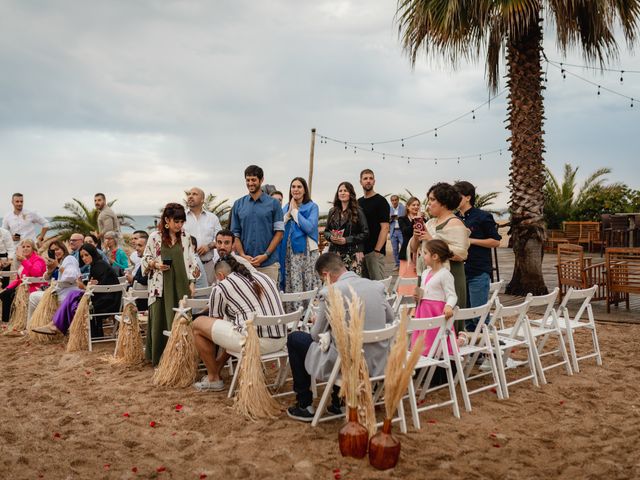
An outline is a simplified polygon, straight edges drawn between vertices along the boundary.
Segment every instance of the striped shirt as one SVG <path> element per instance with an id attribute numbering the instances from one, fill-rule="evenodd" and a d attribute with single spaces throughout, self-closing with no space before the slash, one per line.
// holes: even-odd
<path id="1" fill-rule="evenodd" d="M 235 329 L 242 333 L 251 313 L 254 312 L 258 315 L 271 316 L 285 314 L 275 283 L 266 275 L 257 271 L 252 273 L 253 279 L 259 283 L 262 288 L 261 296 L 256 295 L 251 281 L 238 273 L 232 272 L 222 281 L 213 287 L 210 298 L 209 316 L 220 319 L 224 318 L 232 323 Z M 257 333 L 259 337 L 279 338 L 286 336 L 286 326 L 277 326 L 257 327 Z"/>

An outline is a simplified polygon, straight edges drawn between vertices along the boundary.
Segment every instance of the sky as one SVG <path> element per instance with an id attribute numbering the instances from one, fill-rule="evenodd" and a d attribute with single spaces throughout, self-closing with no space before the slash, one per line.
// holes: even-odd
<path id="1" fill-rule="evenodd" d="M 382 0 L 301 2 L 293 0 L 178 1 L 112 0 L 108 2 L 0 0 L 0 215 L 9 210 L 11 192 L 19 191 L 25 194 L 25 207 L 47 216 L 62 213 L 64 203 L 74 198 L 91 203 L 96 191 L 117 200 L 115 211 L 136 215 L 155 214 L 165 203 L 182 199 L 184 190 L 195 185 L 231 201 L 245 194 L 243 170 L 253 163 L 264 168 L 266 182 L 286 191 L 293 176 L 308 176 L 311 127 L 321 135 L 348 141 L 367 142 L 401 138 L 442 125 L 488 100 L 483 58 L 453 68 L 441 60 L 420 56 L 414 70 L 402 48 L 394 18 L 396 1 Z M 399 143 L 376 146 L 376 150 L 407 156 L 435 158 L 474 155 L 470 159 L 430 161 L 398 159 L 346 148 L 341 144 L 316 142 L 312 198 L 325 210 L 340 181 L 349 180 L 358 188 L 359 170 L 371 167 L 376 173 L 376 190 L 382 194 L 410 191 L 423 197 L 431 183 L 469 179 L 480 192 L 499 191 L 496 207 L 507 207 L 509 165 L 504 94 L 471 115 L 433 133 Z M 640 128 L 640 74 L 605 74 L 577 68 L 567 69 L 592 81 L 639 100 L 633 109 L 629 100 L 603 91 L 598 97 L 595 87 L 550 67 L 545 95 L 546 164 L 560 176 L 564 162 L 580 166 L 579 179 L 603 165 L 614 169 L 609 179 L 640 188 L 638 169 Z M 619 61 L 611 67 L 640 71 L 640 57 L 627 49 L 621 37 Z M 545 50 L 548 58 L 563 61 L 553 42 L 553 28 L 545 27 Z M 584 65 L 579 51 L 569 53 L 564 62 Z M 500 149 L 504 152 L 480 157 L 476 154 Z"/>

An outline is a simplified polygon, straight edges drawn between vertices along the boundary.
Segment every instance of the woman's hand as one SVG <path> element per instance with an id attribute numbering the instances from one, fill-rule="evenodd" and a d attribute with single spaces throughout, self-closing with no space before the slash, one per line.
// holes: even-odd
<path id="1" fill-rule="evenodd" d="M 344 237 L 338 236 L 334 236 L 332 235 L 330 241 L 331 239 L 331 242 L 337 245 L 344 245 L 346 244 L 346 240 Z"/>
<path id="2" fill-rule="evenodd" d="M 82 276 L 78 276 L 80 277 L 77 277 L 76 282 L 77 287 L 81 289 L 85 289 L 85 286 L 82 280 Z"/>
<path id="3" fill-rule="evenodd" d="M 443 315 L 444 313 L 445 319 L 449 320 L 453 315 L 453 310 L 451 306 L 447 305 L 444 308 Z"/>
<path id="4" fill-rule="evenodd" d="M 195 295 L 195 289 L 196 291 L 195 283 L 191 282 L 189 284 L 190 297 L 193 298 Z"/>
<path id="5" fill-rule="evenodd" d="M 416 286 L 414 290 L 414 294 L 413 295 L 414 299 L 416 302 L 417 303 L 421 301 L 423 293 L 423 289 L 419 287 Z"/>
<path id="6" fill-rule="evenodd" d="M 355 258 L 357 262 L 362 262 L 364 259 L 364 253 L 362 252 L 357 252 L 356 251 Z"/>
<path id="7" fill-rule="evenodd" d="M 414 230 L 414 234 L 413 235 L 416 240 L 421 241 L 428 241 L 432 239 L 432 236 L 425 230 Z"/>
<path id="8" fill-rule="evenodd" d="M 167 271 L 170 269 L 170 266 L 157 261 L 153 261 L 152 268 L 158 270 L 162 272 Z"/>

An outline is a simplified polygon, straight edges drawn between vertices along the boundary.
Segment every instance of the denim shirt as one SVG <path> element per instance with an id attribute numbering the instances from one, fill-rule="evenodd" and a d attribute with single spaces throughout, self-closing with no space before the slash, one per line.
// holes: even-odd
<path id="1" fill-rule="evenodd" d="M 263 192 L 261 196 L 256 200 L 247 195 L 235 201 L 232 208 L 231 229 L 235 237 L 239 238 L 246 254 L 254 257 L 265 253 L 277 231 L 284 231 L 283 213 L 278 201 Z M 277 249 L 260 266 L 265 267 L 278 261 Z"/>

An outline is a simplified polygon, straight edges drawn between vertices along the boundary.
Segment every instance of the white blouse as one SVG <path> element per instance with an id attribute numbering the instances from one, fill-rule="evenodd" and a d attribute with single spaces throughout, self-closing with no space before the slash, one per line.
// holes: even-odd
<path id="1" fill-rule="evenodd" d="M 439 301 L 443 301 L 452 308 L 456 306 L 458 299 L 456 294 L 454 277 L 449 270 L 447 264 L 431 276 L 427 283 L 427 275 L 433 270 L 429 267 L 422 272 L 421 281 L 421 285 L 423 292 L 421 299 L 425 299 Z"/>

